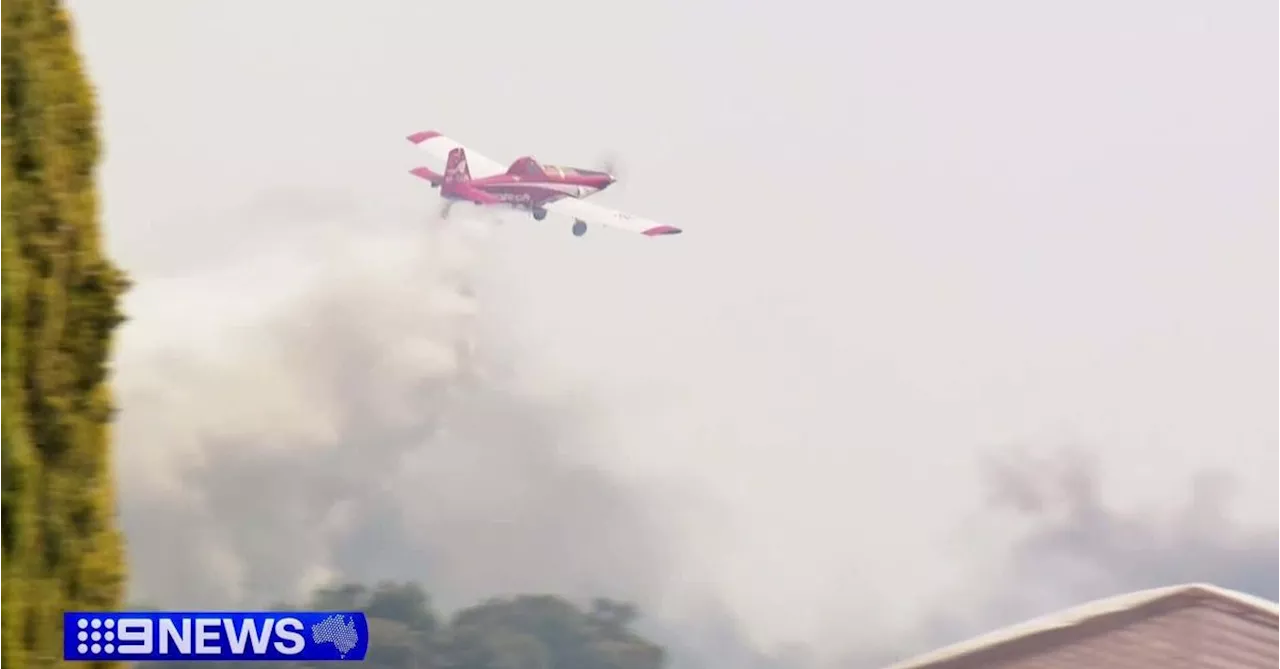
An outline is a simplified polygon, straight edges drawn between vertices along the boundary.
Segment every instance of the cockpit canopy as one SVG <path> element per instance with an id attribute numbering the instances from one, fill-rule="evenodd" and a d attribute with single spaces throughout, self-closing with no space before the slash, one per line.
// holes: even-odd
<path id="1" fill-rule="evenodd" d="M 525 156 L 514 161 L 507 172 L 509 175 L 529 177 L 542 177 L 544 174 L 543 167 L 537 163 L 537 161 L 531 157 Z"/>

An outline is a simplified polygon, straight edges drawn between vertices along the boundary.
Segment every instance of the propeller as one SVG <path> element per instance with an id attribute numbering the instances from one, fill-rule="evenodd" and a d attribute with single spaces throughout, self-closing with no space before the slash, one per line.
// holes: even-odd
<path id="1" fill-rule="evenodd" d="M 616 179 L 620 178 L 618 167 L 618 162 L 616 154 L 608 153 L 597 163 L 597 169 L 611 175 Z"/>

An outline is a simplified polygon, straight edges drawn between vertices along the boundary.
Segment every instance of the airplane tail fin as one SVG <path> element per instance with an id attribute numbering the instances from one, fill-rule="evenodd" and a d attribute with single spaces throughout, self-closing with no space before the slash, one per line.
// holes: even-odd
<path id="1" fill-rule="evenodd" d="M 464 183 L 470 181 L 471 177 L 464 149 L 461 146 L 453 149 L 449 152 L 444 177 L 444 184 Z"/>

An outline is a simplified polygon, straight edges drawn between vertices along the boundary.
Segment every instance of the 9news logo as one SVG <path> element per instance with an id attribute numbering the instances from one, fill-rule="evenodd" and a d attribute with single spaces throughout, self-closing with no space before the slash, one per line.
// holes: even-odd
<path id="1" fill-rule="evenodd" d="M 364 614 L 357 612 L 288 611 L 276 612 L 64 612 L 64 661 L 181 661 L 204 660 L 235 661 L 357 661 L 363 659 L 368 649 L 368 626 Z"/>

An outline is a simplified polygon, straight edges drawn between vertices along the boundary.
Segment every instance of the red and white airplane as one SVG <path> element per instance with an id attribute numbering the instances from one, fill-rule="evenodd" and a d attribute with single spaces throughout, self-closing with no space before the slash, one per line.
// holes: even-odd
<path id="1" fill-rule="evenodd" d="M 572 231 L 575 236 L 585 235 L 589 225 L 601 225 L 652 236 L 679 234 L 682 229 L 630 215 L 588 202 L 583 199 L 608 187 L 617 180 L 608 172 L 540 164 L 531 157 L 520 157 L 508 167 L 476 153 L 435 131 L 422 131 L 408 136 L 408 140 L 446 165 L 443 175 L 424 167 L 416 167 L 409 172 L 430 182 L 446 201 L 441 213 L 446 219 L 452 203 L 461 201 L 483 206 L 503 205 L 530 212 L 535 220 L 542 221 L 550 212 L 574 219 Z"/>

